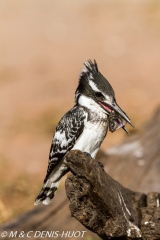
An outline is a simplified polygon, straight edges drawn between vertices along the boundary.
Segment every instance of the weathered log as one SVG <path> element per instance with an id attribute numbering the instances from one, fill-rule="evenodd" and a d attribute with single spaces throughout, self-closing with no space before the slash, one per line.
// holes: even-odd
<path id="1" fill-rule="evenodd" d="M 127 239 L 127 237 L 137 239 L 160 239 L 160 210 L 159 206 L 160 200 L 160 194 L 156 193 L 149 193 L 148 195 L 141 193 L 132 191 L 126 188 L 109 176 L 98 162 L 87 155 L 77 150 L 73 150 L 66 157 L 67 162 L 71 170 L 72 174 L 70 174 L 66 180 L 66 192 L 70 202 L 70 210 L 72 215 L 88 229 L 98 234 L 103 239 Z"/>
<path id="2" fill-rule="evenodd" d="M 124 188 L 117 182 L 110 177 L 98 163 L 97 161 L 92 160 L 92 158 L 79 151 L 74 150 L 67 155 L 66 159 L 71 170 L 72 174 L 67 178 L 66 183 L 66 189 L 67 195 L 70 201 L 70 208 L 72 215 L 86 227 L 91 230 L 95 232 L 103 239 L 108 239 L 108 237 L 124 237 L 128 236 L 137 237 L 141 237 L 141 232 L 137 226 L 140 225 L 139 218 L 140 212 L 139 206 L 146 206 L 146 195 L 132 192 L 128 189 Z"/>

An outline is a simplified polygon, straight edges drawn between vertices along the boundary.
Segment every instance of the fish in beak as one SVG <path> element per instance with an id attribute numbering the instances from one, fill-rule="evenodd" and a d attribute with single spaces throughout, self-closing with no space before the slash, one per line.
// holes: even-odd
<path id="1" fill-rule="evenodd" d="M 109 129 L 112 133 L 113 132 L 121 128 L 125 131 L 130 135 L 130 134 L 126 128 L 125 126 L 128 122 L 132 127 L 134 127 L 133 123 L 131 121 L 124 111 L 119 107 L 115 101 L 112 103 L 106 102 L 108 103 L 103 102 L 99 102 L 100 105 L 106 110 L 109 115 Z"/>

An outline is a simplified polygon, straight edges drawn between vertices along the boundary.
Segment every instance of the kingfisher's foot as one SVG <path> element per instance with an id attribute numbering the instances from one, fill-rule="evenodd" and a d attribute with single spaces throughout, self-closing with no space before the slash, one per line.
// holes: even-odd
<path id="1" fill-rule="evenodd" d="M 104 165 L 100 162 L 98 162 L 98 164 L 100 167 L 104 169 Z"/>
<path id="2" fill-rule="evenodd" d="M 88 152 L 84 152 L 87 156 L 92 158 L 90 154 Z"/>

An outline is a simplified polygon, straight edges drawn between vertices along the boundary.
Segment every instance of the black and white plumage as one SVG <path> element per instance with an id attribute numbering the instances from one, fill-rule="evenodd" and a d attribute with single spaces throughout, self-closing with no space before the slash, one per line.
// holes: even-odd
<path id="1" fill-rule="evenodd" d="M 108 129 L 109 116 L 113 111 L 120 116 L 119 120 L 122 128 L 127 122 L 133 126 L 133 125 L 128 117 L 121 109 L 116 103 L 114 90 L 110 84 L 99 71 L 98 68 L 97 63 L 90 60 L 88 62 L 84 63 L 85 67 L 83 68 L 79 78 L 79 83 L 75 95 L 75 100 L 76 104 L 71 110 L 66 113 L 60 121 L 55 131 L 51 146 L 49 157 L 48 168 L 46 176 L 44 180 L 44 184 L 42 189 L 35 201 L 35 206 L 41 202 L 45 204 L 49 204 L 54 196 L 57 189 L 60 181 L 63 175 L 69 170 L 65 161 L 65 155 L 72 149 L 78 149 L 89 154 L 95 159 L 97 152 L 107 133 Z M 116 128 L 118 129 L 118 125 Z"/>

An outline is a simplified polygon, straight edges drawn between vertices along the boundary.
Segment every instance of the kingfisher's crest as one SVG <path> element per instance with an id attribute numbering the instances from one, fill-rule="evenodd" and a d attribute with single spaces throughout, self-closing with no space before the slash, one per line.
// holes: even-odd
<path id="1" fill-rule="evenodd" d="M 95 60 L 94 61 L 93 63 L 91 60 L 86 61 L 88 62 L 84 62 L 84 67 L 81 72 L 79 77 L 79 81 L 82 81 L 80 80 L 84 78 L 87 79 L 94 79 L 94 75 L 98 73 L 99 72 L 98 70 L 98 66 Z"/>

